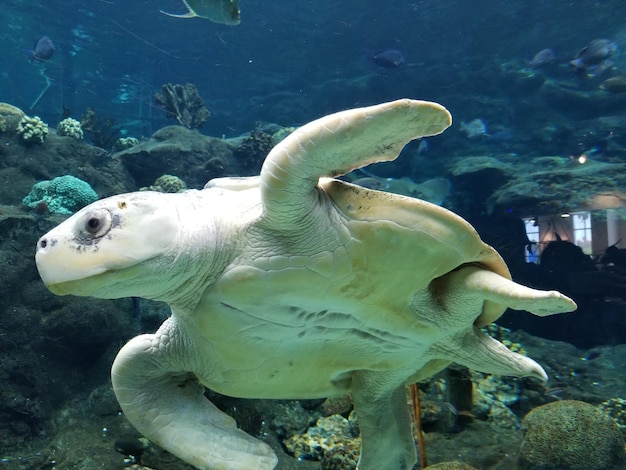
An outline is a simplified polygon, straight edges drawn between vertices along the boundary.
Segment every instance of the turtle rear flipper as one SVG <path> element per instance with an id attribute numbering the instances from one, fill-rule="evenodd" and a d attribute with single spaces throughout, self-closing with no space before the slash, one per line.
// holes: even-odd
<path id="1" fill-rule="evenodd" d="M 198 468 L 238 470 L 270 470 L 276 467 L 277 458 L 271 447 L 237 428 L 234 419 L 222 412 L 203 396 L 204 390 L 193 373 L 176 368 L 181 365 L 177 359 L 176 344 L 183 344 L 171 338 L 176 334 L 170 327 L 163 335 L 164 325 L 156 335 L 143 335 L 136 337 L 124 346 L 117 356 L 112 369 L 112 381 L 116 396 L 126 417 L 136 429 L 153 442 Z"/>

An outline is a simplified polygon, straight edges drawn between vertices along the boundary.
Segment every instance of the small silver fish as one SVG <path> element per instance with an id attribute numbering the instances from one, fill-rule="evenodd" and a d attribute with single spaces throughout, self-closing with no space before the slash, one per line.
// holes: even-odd
<path id="1" fill-rule="evenodd" d="M 533 58 L 530 62 L 530 67 L 534 69 L 544 67 L 551 64 L 555 62 L 556 56 L 553 50 L 549 48 L 547 48 L 538 52 Z"/>
<path id="2" fill-rule="evenodd" d="M 238 25 L 240 22 L 240 17 L 239 0 L 182 0 L 188 12 L 184 14 L 173 14 L 160 10 L 160 12 L 166 15 L 177 18 L 192 18 L 197 17 L 209 20 L 216 23 L 230 25 Z"/>

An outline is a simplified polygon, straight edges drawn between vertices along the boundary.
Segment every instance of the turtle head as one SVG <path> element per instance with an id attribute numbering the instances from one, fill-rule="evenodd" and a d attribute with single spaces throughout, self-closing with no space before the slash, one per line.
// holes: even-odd
<path id="1" fill-rule="evenodd" d="M 36 254 L 36 263 L 42 280 L 51 291 L 59 296 L 68 294 L 105 298 L 118 298 L 132 296 L 153 297 L 158 287 L 156 280 L 176 255 L 174 248 L 179 237 L 180 230 L 178 212 L 172 198 L 178 195 L 149 192 L 136 192 L 102 199 L 84 208 L 39 239 Z"/>

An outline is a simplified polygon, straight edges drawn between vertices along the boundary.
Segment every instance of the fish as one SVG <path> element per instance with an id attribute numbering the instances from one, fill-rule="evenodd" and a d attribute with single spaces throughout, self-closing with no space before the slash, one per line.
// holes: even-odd
<path id="1" fill-rule="evenodd" d="M 598 87 L 605 91 L 610 93 L 615 94 L 626 92 L 626 75 L 619 75 L 607 79 Z"/>
<path id="2" fill-rule="evenodd" d="M 553 50 L 549 48 L 547 48 L 538 52 L 533 58 L 530 62 L 530 67 L 534 69 L 544 67 L 551 64 L 555 62 L 556 56 Z"/>
<path id="3" fill-rule="evenodd" d="M 196 17 L 209 20 L 215 23 L 229 25 L 236 25 L 240 24 L 240 17 L 239 0 L 182 0 L 188 12 L 184 14 L 173 14 L 162 10 L 158 10 L 163 14 L 177 18 L 192 18 Z"/>
<path id="4" fill-rule="evenodd" d="M 401 50 L 395 49 L 385 49 L 370 55 L 369 58 L 372 62 L 381 67 L 390 68 L 395 68 L 400 66 L 405 63 L 405 57 Z"/>
<path id="5" fill-rule="evenodd" d="M 547 396 L 560 400 L 562 399 L 561 395 L 566 394 L 568 391 L 568 386 L 565 384 L 557 384 L 549 388 L 545 389 L 544 394 Z"/>
<path id="6" fill-rule="evenodd" d="M 569 65 L 577 71 L 589 72 L 587 71 L 598 73 L 597 69 L 606 69 L 606 62 L 614 53 L 617 49 L 617 45 L 612 41 L 608 39 L 597 39 L 592 41 L 579 52 L 574 59 L 569 62 Z"/>
<path id="7" fill-rule="evenodd" d="M 476 118 L 468 122 L 462 121 L 461 123 L 460 130 L 466 134 L 468 138 L 473 139 L 488 136 L 487 127 L 484 121 L 480 118 Z"/>
<path id="8" fill-rule="evenodd" d="M 31 61 L 32 62 L 36 60 L 39 61 L 44 62 L 52 58 L 56 49 L 56 48 L 51 40 L 48 36 L 43 36 L 35 42 L 32 50 L 25 50 L 29 53 Z"/>

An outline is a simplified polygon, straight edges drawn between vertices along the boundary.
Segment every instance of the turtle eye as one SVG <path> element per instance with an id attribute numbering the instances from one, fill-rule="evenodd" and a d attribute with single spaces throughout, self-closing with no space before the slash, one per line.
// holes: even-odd
<path id="1" fill-rule="evenodd" d="M 110 229 L 112 224 L 112 217 L 110 212 L 105 209 L 96 209 L 87 213 L 84 217 L 83 227 L 81 229 L 81 234 L 86 238 L 92 239 L 101 237 L 107 233 Z"/>

